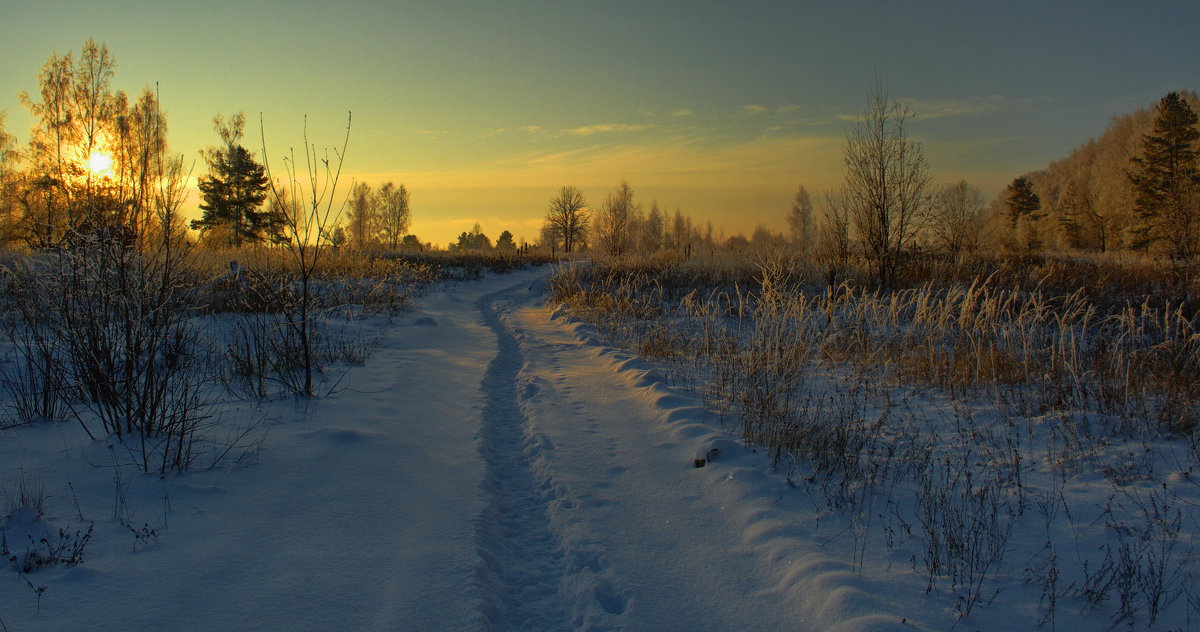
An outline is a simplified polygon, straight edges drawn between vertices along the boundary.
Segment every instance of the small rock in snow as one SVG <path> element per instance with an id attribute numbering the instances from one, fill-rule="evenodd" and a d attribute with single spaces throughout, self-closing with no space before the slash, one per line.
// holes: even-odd
<path id="1" fill-rule="evenodd" d="M 704 467 L 709 462 L 715 459 L 715 458 L 719 453 L 719 449 L 716 447 L 710 447 L 706 450 L 702 448 L 700 454 L 699 452 L 693 461 L 694 467 Z"/>

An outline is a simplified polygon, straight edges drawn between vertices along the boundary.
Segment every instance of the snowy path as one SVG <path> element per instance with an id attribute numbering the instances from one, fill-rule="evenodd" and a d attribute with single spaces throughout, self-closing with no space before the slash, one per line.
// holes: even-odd
<path id="1" fill-rule="evenodd" d="M 572 551 L 568 554 L 561 525 L 552 520 L 561 504 L 553 476 L 538 469 L 549 446 L 528 433 L 531 424 L 522 401 L 529 388 L 522 378 L 524 359 L 520 345 L 500 319 L 496 304 L 505 292 L 485 296 L 478 304 L 485 321 L 498 337 L 498 353 L 489 366 L 482 385 L 486 400 L 481 422 L 480 453 L 488 467 L 483 489 L 489 494 L 490 503 L 478 523 L 479 552 L 483 563 L 479 579 L 486 599 L 482 609 L 492 630 L 557 630 L 607 627 L 604 615 L 620 614 L 625 608 L 624 599 L 584 577 L 584 571 L 598 571 L 596 559 L 581 559 Z"/>
<path id="2" fill-rule="evenodd" d="M 849 569 L 802 544 L 782 502 L 783 482 L 760 473 L 767 460 L 723 437 L 709 414 L 663 384 L 661 373 L 626 355 L 591 343 L 587 327 L 550 319 L 537 283 L 528 291 L 514 289 L 483 297 L 479 308 L 499 340 L 499 351 L 483 382 L 489 401 L 484 414 L 481 451 L 489 465 L 489 489 L 494 495 L 493 511 L 482 522 L 485 541 L 502 541 L 499 550 L 483 545 L 494 593 L 484 610 L 495 629 L 748 630 L 900 629 L 900 618 L 869 614 L 876 609 Z M 696 469 L 692 457 L 718 448 L 713 465 Z"/>
<path id="3" fill-rule="evenodd" d="M 768 460 L 724 438 L 710 415 L 664 385 L 660 374 L 638 361 L 590 342 L 586 327 L 550 317 L 542 291 L 546 268 L 461 285 L 423 298 L 416 313 L 402 315 L 364 367 L 352 369 L 339 394 L 302 407 L 287 401 L 225 410 L 226 418 L 264 416 L 269 430 L 256 464 L 170 478 L 132 477 L 128 482 L 129 520 L 159 527 L 160 540 L 131 553 L 129 531 L 112 521 L 113 473 L 87 464 L 103 462 L 103 445 L 90 444 L 64 424 L 7 430 L 0 456 L 38 465 L 51 494 L 47 514 L 62 523 L 77 512 L 65 483 L 72 481 L 84 513 L 98 527 L 85 565 L 39 572 L 34 579 L 49 586 L 40 607 L 14 573 L 0 573 L 0 618 L 11 632 L 60 629 L 353 630 L 762 630 L 905 629 L 898 617 L 881 615 L 861 577 L 816 550 L 792 517 L 801 508 L 777 476 L 764 474 Z M 694 468 L 693 455 L 720 450 L 709 467 Z"/>

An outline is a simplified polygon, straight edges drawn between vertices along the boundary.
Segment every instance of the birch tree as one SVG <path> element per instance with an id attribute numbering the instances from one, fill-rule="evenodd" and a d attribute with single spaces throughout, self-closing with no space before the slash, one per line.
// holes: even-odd
<path id="1" fill-rule="evenodd" d="M 930 177 L 922 145 L 908 138 L 906 126 L 912 115 L 906 108 L 888 96 L 881 82 L 877 82 L 871 100 L 861 117 L 847 134 L 845 158 L 845 188 L 855 229 L 868 262 L 874 269 L 881 286 L 890 287 L 894 285 L 902 257 L 912 246 L 924 223 L 929 202 Z"/>

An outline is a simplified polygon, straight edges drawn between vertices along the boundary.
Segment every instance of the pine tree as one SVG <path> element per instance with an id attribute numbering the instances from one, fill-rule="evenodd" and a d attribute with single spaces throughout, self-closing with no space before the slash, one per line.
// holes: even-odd
<path id="1" fill-rule="evenodd" d="M 224 147 L 210 148 L 203 153 L 209 167 L 209 174 L 199 177 L 197 185 L 204 199 L 199 208 L 204 211 L 202 218 L 191 222 L 192 229 L 207 230 L 222 227 L 228 229 L 231 246 L 239 247 L 245 242 L 258 242 L 264 239 L 264 231 L 272 222 L 269 214 L 259 210 L 267 196 L 269 182 L 263 166 L 255 161 L 251 153 L 239 144 L 245 117 L 239 113 L 226 122 L 219 116 L 214 119 L 215 126 L 224 143 Z"/>
<path id="2" fill-rule="evenodd" d="M 1033 191 L 1031 182 L 1025 175 L 1014 179 L 1006 189 L 1005 199 L 1011 226 L 1014 230 L 1022 218 L 1037 219 L 1036 213 L 1041 207 L 1041 201 L 1038 195 Z"/>
<path id="3" fill-rule="evenodd" d="M 493 247 L 490 238 L 483 233 L 480 223 L 476 223 L 471 232 L 463 232 L 458 236 L 456 245 L 455 243 L 452 249 L 459 250 L 491 250 Z"/>
<path id="4" fill-rule="evenodd" d="M 494 247 L 498 250 L 509 252 L 514 251 L 516 247 L 512 233 L 506 229 L 500 235 Z"/>
<path id="5" fill-rule="evenodd" d="M 1171 92 L 1160 100 L 1152 133 L 1143 137 L 1143 155 L 1132 160 L 1133 168 L 1128 177 L 1135 194 L 1134 208 L 1138 218 L 1134 246 L 1139 249 L 1162 247 L 1176 257 L 1188 257 L 1195 254 L 1197 225 L 1196 200 L 1196 185 L 1200 183 L 1195 144 L 1200 135 L 1196 128 L 1197 116 L 1178 92 Z"/>

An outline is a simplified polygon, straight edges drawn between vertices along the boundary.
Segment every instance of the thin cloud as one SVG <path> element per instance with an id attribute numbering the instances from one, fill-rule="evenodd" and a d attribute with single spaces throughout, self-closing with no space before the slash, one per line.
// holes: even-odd
<path id="1" fill-rule="evenodd" d="M 411 128 L 410 132 L 418 136 L 435 140 L 445 138 L 449 133 L 449 131 L 444 129 L 431 129 Z"/>
<path id="2" fill-rule="evenodd" d="M 1002 110 L 1027 109 L 1042 99 L 1018 99 L 997 95 L 979 97 L 923 98 L 903 97 L 895 100 L 918 120 L 932 120 L 964 116 L 969 116 Z M 842 112 L 832 115 L 832 120 L 846 122 L 856 122 L 862 118 L 862 110 L 854 112 Z M 809 121 L 825 123 L 827 119 L 823 118 L 800 119 L 795 122 L 802 125 Z"/>
<path id="3" fill-rule="evenodd" d="M 674 111 L 669 115 L 672 117 L 684 117 L 691 116 L 693 113 L 692 109 L 682 108 Z"/>
<path id="4" fill-rule="evenodd" d="M 536 133 L 542 130 L 541 126 L 533 125 L 528 125 L 517 128 L 521 131 L 532 134 L 532 133 Z"/>
<path id="5" fill-rule="evenodd" d="M 919 118 L 927 120 L 979 114 L 1013 106 L 1015 101 L 998 95 L 981 97 L 928 99 L 906 98 L 897 100 L 903 105 L 907 107 L 912 114 Z"/>
<path id="6" fill-rule="evenodd" d="M 790 119 L 784 122 L 786 127 L 816 127 L 832 125 L 841 121 L 850 120 L 856 120 L 857 116 L 847 115 L 835 115 L 831 114 L 804 118 L 800 118 Z"/>
<path id="7" fill-rule="evenodd" d="M 830 170 L 830 176 L 840 170 L 841 138 L 836 136 L 778 138 L 760 137 L 753 140 L 714 145 L 698 139 L 682 139 L 651 144 L 637 143 L 609 146 L 596 145 L 555 152 L 523 152 L 477 167 L 481 181 L 506 182 L 509 186 L 539 182 L 576 181 L 584 185 L 590 180 L 608 181 L 622 177 L 644 177 L 662 182 L 694 185 L 700 182 L 727 180 L 766 186 L 779 181 L 788 181 L 798 170 L 813 173 Z"/>
<path id="8" fill-rule="evenodd" d="M 654 127 L 653 125 L 621 124 L 598 124 L 596 125 L 582 126 L 566 130 L 566 133 L 577 136 L 588 136 L 598 134 L 621 132 L 633 132 L 642 131 Z"/>
<path id="9" fill-rule="evenodd" d="M 771 109 L 768 107 L 756 104 L 743 105 L 739 110 L 739 113 L 755 115 L 766 113 Z"/>

